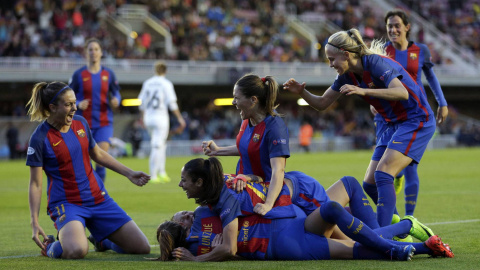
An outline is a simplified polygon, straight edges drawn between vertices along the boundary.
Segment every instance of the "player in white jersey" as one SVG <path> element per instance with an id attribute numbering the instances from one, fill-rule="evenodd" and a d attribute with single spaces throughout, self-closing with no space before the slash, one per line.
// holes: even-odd
<path id="1" fill-rule="evenodd" d="M 151 151 L 149 161 L 150 172 L 151 178 L 150 182 L 163 183 L 171 181 L 166 172 L 165 166 L 166 160 L 166 142 L 169 132 L 169 110 L 174 114 L 178 121 L 179 125 L 172 133 L 180 134 L 184 129 L 186 125 L 185 121 L 180 112 L 177 103 L 177 99 L 173 85 L 165 76 L 167 67 L 164 61 L 157 61 L 154 66 L 156 75 L 150 78 L 143 83 L 141 91 L 138 98 L 142 101 L 139 108 L 144 125 L 148 130 L 151 138 Z"/>

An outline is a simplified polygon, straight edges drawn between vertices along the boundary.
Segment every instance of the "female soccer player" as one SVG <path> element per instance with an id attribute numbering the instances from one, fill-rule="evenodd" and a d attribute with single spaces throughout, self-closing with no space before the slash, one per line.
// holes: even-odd
<path id="1" fill-rule="evenodd" d="M 345 259 L 349 258 L 378 259 L 386 258 L 404 260 L 409 260 L 415 248 L 409 244 L 400 244 L 400 246 L 382 238 L 362 222 L 351 216 L 338 202 L 326 201 L 320 206 L 319 211 L 315 211 L 307 217 L 303 211 L 289 201 L 292 187 L 283 186 L 279 197 L 272 210 L 265 216 L 255 215 L 251 210 L 256 203 L 266 196 L 265 186 L 249 184 L 244 192 L 238 193 L 227 188 L 222 176 L 221 165 L 217 159 L 211 158 L 207 160 L 199 159 L 192 160 L 185 165 L 182 172 L 182 179 L 179 185 L 185 190 L 189 198 L 195 198 L 196 202 L 208 206 L 208 208 L 200 208 L 202 213 L 197 220 L 197 215 L 193 220 L 190 213 L 182 212 L 184 225 L 188 223 L 193 224 L 190 236 L 186 238 L 187 232 L 167 222 L 160 226 L 157 235 L 162 252 L 162 259 L 168 260 L 173 258 L 202 261 L 233 259 L 235 255 L 251 259 L 286 259 L 295 260 L 318 259 Z M 361 242 L 370 248 L 349 240 L 326 239 L 324 233 L 336 223 L 350 237 Z M 212 235 L 220 233 L 218 221 L 223 225 L 223 242 L 212 250 L 208 245 Z M 447 249 L 436 236 L 431 238 L 430 243 L 437 249 L 441 247 Z M 417 246 L 421 253 L 433 252 L 420 242 Z M 190 250 L 200 256 L 195 257 L 185 248 L 172 249 L 177 246 L 186 247 L 190 243 Z M 303 177 L 301 173 L 295 172 L 296 177 Z M 316 230 L 309 233 L 309 225 Z M 203 221 L 195 225 L 196 220 Z M 386 227 L 381 229 L 387 233 Z M 350 183 L 346 178 L 344 183 Z"/>
<path id="2" fill-rule="evenodd" d="M 88 228 L 93 237 L 106 249 L 112 249 L 120 253 L 149 254 L 150 248 L 147 238 L 131 218 L 116 203 L 108 194 L 101 179 L 93 169 L 90 159 L 126 177 L 135 185 L 144 186 L 151 176 L 139 171 L 134 171 L 120 163 L 98 146 L 93 138 L 87 121 L 82 117 L 75 114 L 77 107 L 74 91 L 66 84 L 59 82 L 41 82 L 34 86 L 31 97 L 27 105 L 31 121 L 43 121 L 32 134 L 29 144 L 26 163 L 30 168 L 29 203 L 31 216 L 32 238 L 41 249 L 43 255 L 54 258 L 77 259 L 84 258 L 88 251 L 88 243 L 84 228 Z M 38 217 L 41 201 L 43 175 L 42 168 L 48 178 L 48 200 L 47 211 L 58 231 L 58 242 L 51 236 L 47 236 L 38 221 Z M 40 235 L 44 238 L 43 242 L 39 239 Z"/>
<path id="3" fill-rule="evenodd" d="M 102 150 L 108 151 L 110 144 L 110 138 L 113 137 L 113 113 L 112 108 L 119 108 L 121 97 L 119 92 L 120 88 L 114 72 L 110 69 L 101 65 L 102 50 L 99 40 L 92 38 L 86 41 L 85 46 L 87 65 L 74 72 L 69 82 L 70 88 L 74 90 L 76 96 L 79 100 L 77 102 L 78 109 L 77 114 L 83 116 L 87 121 L 91 129 L 94 139 Z M 103 181 L 105 181 L 106 171 L 104 167 L 96 163 L 96 171 Z"/>
<path id="4" fill-rule="evenodd" d="M 223 147 L 219 147 L 212 141 L 206 141 L 202 143 L 204 153 L 209 156 L 241 156 L 237 166 L 236 174 L 250 174 L 257 175 L 261 177 L 270 184 L 268 195 L 266 201 L 255 206 L 254 212 L 263 215 L 270 211 L 280 192 L 284 175 L 286 160 L 290 155 L 289 148 L 289 139 L 288 130 L 285 123 L 275 109 L 279 106 L 275 104 L 278 91 L 278 84 L 272 76 L 268 76 L 261 78 L 258 75 L 246 74 L 236 82 L 233 91 L 233 103 L 240 111 L 240 116 L 243 121 L 235 145 Z"/>
<path id="5" fill-rule="evenodd" d="M 338 75 L 335 81 L 322 96 L 313 95 L 305 89 L 306 82 L 301 84 L 291 78 L 284 84 L 284 88 L 301 96 L 313 107 L 319 110 L 324 110 L 342 95 L 358 95 L 373 106 L 376 110 L 387 122 L 392 132 L 382 138 L 383 142 L 388 142 L 386 150 L 382 153 L 380 161 L 372 159 L 365 175 L 373 172 L 378 191 L 377 214 L 377 219 L 380 226 L 385 226 L 391 223 L 395 207 L 396 197 L 393 182 L 396 175 L 413 161 L 418 163 L 421 159 L 429 141 L 435 132 L 435 123 L 432 111 L 427 101 L 425 94 L 402 66 L 390 58 L 384 56 L 385 54 L 384 43 L 374 39 L 370 48 L 366 46 L 358 29 L 349 29 L 351 30 L 338 32 L 329 37 L 325 50 L 330 66 L 336 70 Z"/>
<path id="6" fill-rule="evenodd" d="M 438 104 L 437 115 L 436 119 L 438 124 L 443 123 L 448 115 L 448 107 L 438 80 L 433 70 L 433 65 L 430 52 L 426 45 L 417 42 L 409 41 L 410 30 L 411 26 L 408 18 L 405 12 L 401 10 L 393 10 L 386 13 L 385 19 L 387 34 L 390 41 L 385 44 L 387 55 L 402 65 L 421 88 L 425 94 L 425 90 L 421 78 L 423 72 L 436 99 Z M 413 215 L 417 202 L 419 187 L 419 179 L 417 169 L 417 163 L 413 162 L 402 171 L 395 179 L 395 190 L 398 195 L 402 186 L 401 182 L 404 178 L 405 184 L 405 215 Z M 376 203 L 378 199 L 373 172 L 365 176 L 364 189 Z M 380 114 L 376 113 L 374 119 L 376 127 L 377 138 L 381 138 L 381 133 L 388 128 L 388 124 Z M 372 159 L 380 160 L 381 156 L 374 156 Z M 386 145 L 376 147 L 386 147 Z"/>

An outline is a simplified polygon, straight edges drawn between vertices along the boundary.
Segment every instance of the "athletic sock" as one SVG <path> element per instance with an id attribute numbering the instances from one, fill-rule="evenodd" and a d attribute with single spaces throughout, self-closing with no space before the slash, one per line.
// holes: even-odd
<path id="1" fill-rule="evenodd" d="M 381 252 L 389 252 L 393 245 L 382 238 L 360 220 L 354 217 L 337 202 L 333 201 L 328 201 L 320 206 L 320 212 L 321 216 L 326 222 L 337 225 L 343 233 L 355 241 L 361 243 L 366 246 L 373 248 Z"/>
<path id="2" fill-rule="evenodd" d="M 412 226 L 412 224 L 410 220 L 403 220 L 399 222 L 398 223 L 386 226 L 385 227 L 381 227 L 374 229 L 375 233 L 376 233 L 385 239 L 391 239 L 395 236 L 408 234 Z"/>
<path id="3" fill-rule="evenodd" d="M 363 188 L 365 192 L 372 200 L 376 205 L 378 201 L 378 195 L 377 186 L 374 184 L 370 184 L 366 182 L 363 182 Z"/>
<path id="4" fill-rule="evenodd" d="M 380 227 L 383 227 L 391 224 L 392 219 L 395 208 L 396 202 L 396 195 L 393 183 L 395 178 L 391 175 L 381 171 L 375 171 L 375 180 L 377 187 L 378 191 L 377 214 L 377 220 Z"/>
<path id="5" fill-rule="evenodd" d="M 349 204 L 350 209 L 353 216 L 361 220 L 366 224 L 372 229 L 375 229 L 379 227 L 376 217 L 376 215 L 371 206 L 369 201 L 362 188 L 358 182 L 354 177 L 350 176 L 345 176 L 341 178 L 341 179 L 347 192 L 350 199 Z"/>
<path id="6" fill-rule="evenodd" d="M 63 253 L 63 249 L 61 245 L 60 241 L 55 241 L 47 246 L 47 256 L 51 258 L 61 258 L 61 257 Z"/>
<path id="7" fill-rule="evenodd" d="M 414 163 L 405 168 L 405 205 L 406 215 L 413 215 L 416 205 L 418 196 L 419 188 L 419 179 L 417 169 L 418 164 Z"/>
<path id="8" fill-rule="evenodd" d="M 110 249 L 116 252 L 121 254 L 125 254 L 125 251 L 117 245 L 108 239 L 106 239 L 102 241 L 101 242 L 102 247 L 106 249 L 106 250 L 110 250 Z"/>
<path id="9" fill-rule="evenodd" d="M 433 253 L 431 249 L 430 249 L 422 242 L 411 242 L 413 243 L 407 242 L 400 242 L 392 240 L 386 240 L 388 241 L 395 245 L 403 246 L 408 245 L 412 245 L 415 249 L 415 254 L 431 254 Z"/>

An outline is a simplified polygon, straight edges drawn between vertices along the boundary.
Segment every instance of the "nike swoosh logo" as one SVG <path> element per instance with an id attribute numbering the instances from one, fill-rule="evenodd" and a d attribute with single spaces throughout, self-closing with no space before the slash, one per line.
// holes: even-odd
<path id="1" fill-rule="evenodd" d="M 403 142 L 398 142 L 394 140 L 393 139 L 392 143 L 397 144 L 401 144 Z"/>
<path id="2" fill-rule="evenodd" d="M 54 147 L 58 145 L 63 141 L 61 139 L 59 142 L 55 143 L 53 143 L 53 145 Z"/>

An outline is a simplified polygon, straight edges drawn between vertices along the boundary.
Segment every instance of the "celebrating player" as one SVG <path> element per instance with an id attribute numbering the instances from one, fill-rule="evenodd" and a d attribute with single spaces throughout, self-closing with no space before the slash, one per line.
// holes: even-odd
<path id="1" fill-rule="evenodd" d="M 389 124 L 390 132 L 385 132 L 377 144 L 381 146 L 380 142 L 386 142 L 387 146 L 383 154 L 381 148 L 375 149 L 381 159 L 377 160 L 372 159 L 365 175 L 373 174 L 378 191 L 377 214 L 377 219 L 380 226 L 385 226 L 391 223 L 395 208 L 396 198 L 393 182 L 396 175 L 413 161 L 418 163 L 421 159 L 429 141 L 433 136 L 435 129 L 435 123 L 432 111 L 424 93 L 403 67 L 393 60 L 385 56 L 384 43 L 374 39 L 370 48 L 366 46 L 358 30 L 351 29 L 347 31 L 340 31 L 330 36 L 325 51 L 331 67 L 337 71 L 338 75 L 334 82 L 322 96 L 313 95 L 305 89 L 306 82 L 301 84 L 290 78 L 284 85 L 284 89 L 300 95 L 313 107 L 319 110 L 324 110 L 342 95 L 358 95 L 373 106 L 376 110 Z"/>
<path id="2" fill-rule="evenodd" d="M 149 131 L 151 143 L 151 149 L 149 161 L 151 180 L 154 183 L 165 183 L 170 181 L 165 169 L 166 159 L 166 142 L 169 131 L 169 117 L 168 110 L 172 111 L 178 121 L 179 125 L 174 133 L 180 134 L 184 129 L 186 124 L 179 110 L 177 103 L 177 98 L 172 84 L 165 76 L 167 67 L 164 61 L 159 61 L 154 64 L 156 75 L 144 82 L 140 93 L 138 97 L 142 102 L 139 108 L 143 122 Z"/>
<path id="3" fill-rule="evenodd" d="M 100 45 L 100 41 L 94 38 L 86 40 L 85 46 L 87 65 L 74 72 L 69 82 L 70 88 L 74 90 L 75 94 L 78 99 L 77 104 L 78 109 L 77 113 L 86 119 L 91 129 L 94 139 L 102 150 L 108 151 L 110 144 L 110 138 L 113 137 L 113 113 L 112 108 L 119 108 L 121 97 L 119 92 L 120 88 L 114 72 L 110 69 L 101 65 L 102 50 Z M 106 172 L 105 168 L 99 164 L 96 164 L 96 172 L 105 182 Z"/>
<path id="4" fill-rule="evenodd" d="M 144 186 L 151 176 L 139 171 L 134 171 L 119 162 L 98 146 L 94 140 L 87 121 L 82 117 L 75 114 L 77 107 L 74 91 L 66 84 L 59 82 L 41 82 L 34 86 L 31 98 L 28 103 L 30 107 L 28 113 L 32 121 L 43 121 L 32 134 L 29 144 L 26 163 L 30 168 L 29 202 L 31 218 L 32 238 L 41 249 L 43 255 L 54 258 L 79 259 L 85 257 L 88 251 L 88 243 L 84 228 L 88 228 L 92 235 L 89 240 L 99 243 L 98 247 L 112 249 L 120 253 L 149 254 L 150 248 L 147 238 L 131 218 L 116 203 L 108 194 L 101 179 L 93 169 L 90 159 L 126 177 L 135 185 Z M 47 236 L 38 221 L 41 199 L 43 175 L 42 168 L 48 178 L 48 201 L 47 210 L 58 232 L 58 242 L 51 235 Z M 40 236 L 44 238 L 42 243 Z"/>
<path id="5" fill-rule="evenodd" d="M 426 45 L 408 40 L 411 26 L 405 12 L 401 10 L 393 10 L 386 13 L 385 20 L 388 37 L 390 41 L 385 44 L 388 56 L 394 59 L 403 66 L 425 93 L 421 78 L 422 70 L 438 103 L 437 115 L 436 119 L 438 124 L 443 123 L 448 115 L 448 107 L 438 80 L 433 70 L 433 65 L 430 52 Z M 414 162 L 408 166 L 395 178 L 394 183 L 396 194 L 400 192 L 402 185 L 402 181 L 405 181 L 405 215 L 413 215 L 417 202 L 419 187 L 419 179 L 417 169 L 418 164 Z M 364 189 L 376 203 L 378 198 L 373 171 L 364 179 Z M 388 129 L 388 124 L 380 114 L 373 110 L 375 114 L 374 118 L 376 129 L 377 138 L 381 138 L 383 131 Z M 372 159 L 380 160 L 381 156 L 373 155 Z M 386 147 L 386 145 L 380 146 L 376 148 Z"/>
<path id="6" fill-rule="evenodd" d="M 200 220 L 210 223 L 207 230 L 215 234 L 219 233 L 218 225 L 214 225 L 215 217 L 219 216 L 223 233 L 223 242 L 213 250 L 204 244 L 211 241 L 210 235 L 202 234 L 203 225 L 198 223 L 197 216 L 192 220 L 192 214 L 183 211 L 179 216 L 185 216 L 184 225 L 194 223 L 188 240 L 186 234 L 168 222 L 161 225 L 157 234 L 162 252 L 162 259 L 173 259 L 204 261 L 234 259 L 236 255 L 251 259 L 285 259 L 296 260 L 319 259 L 380 259 L 385 258 L 403 260 L 409 260 L 415 248 L 410 244 L 396 244 L 380 237 L 365 224 L 352 216 L 338 203 L 327 199 L 319 208 L 308 216 L 290 201 L 290 194 L 294 190 L 293 186 L 284 185 L 274 207 L 264 216 L 254 214 L 252 210 L 254 205 L 265 198 L 265 186 L 257 183 L 249 184 L 244 192 L 238 193 L 228 188 L 229 183 L 225 184 L 221 165 L 217 159 L 209 158 L 208 160 L 196 159 L 189 161 L 182 170 L 182 178 L 179 184 L 186 192 L 187 196 L 195 199 L 197 203 L 209 206 L 202 213 Z M 362 243 L 356 243 L 350 240 L 330 239 L 328 233 L 336 223 L 346 235 Z M 421 254 L 433 251 L 420 242 L 417 246 Z M 190 250 L 197 254 L 196 258 L 185 248 L 170 249 L 181 244 L 184 248 L 189 243 L 193 244 Z M 439 249 L 448 250 L 436 237 L 431 237 L 432 246 L 436 243 L 440 245 Z M 296 172 L 292 176 L 303 178 L 302 173 Z M 409 231 L 413 223 L 405 221 Z M 386 232 L 387 226 L 380 229 Z"/>
<path id="7" fill-rule="evenodd" d="M 278 91 L 278 84 L 272 76 L 261 77 L 251 74 L 245 75 L 236 82 L 233 91 L 233 103 L 240 111 L 240 116 L 243 121 L 236 139 L 236 145 L 223 147 L 219 147 L 212 141 L 202 143 L 204 153 L 209 156 L 241 156 L 237 166 L 236 174 L 249 174 L 258 175 L 271 185 L 265 203 L 260 203 L 256 205 L 254 211 L 260 215 L 264 215 L 270 211 L 280 192 L 284 175 L 286 160 L 290 155 L 289 148 L 289 137 L 286 125 L 275 109 L 279 106 L 275 104 Z"/>

